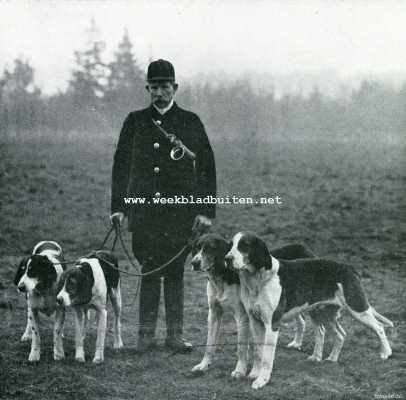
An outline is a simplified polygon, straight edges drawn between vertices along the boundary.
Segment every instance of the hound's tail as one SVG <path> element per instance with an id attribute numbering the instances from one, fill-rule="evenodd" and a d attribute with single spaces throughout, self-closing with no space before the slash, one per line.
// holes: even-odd
<path id="1" fill-rule="evenodd" d="M 383 324 L 385 326 L 390 327 L 394 327 L 394 326 L 393 322 L 388 319 L 382 315 L 377 312 L 373 307 L 372 309 L 373 313 L 377 320 Z"/>
<path id="2" fill-rule="evenodd" d="M 51 250 L 55 252 L 57 252 L 58 256 L 61 256 L 63 252 L 61 247 L 57 242 L 53 241 L 40 241 L 34 248 L 32 252 L 33 255 L 42 253 L 41 252 L 41 251 L 46 250 Z"/>

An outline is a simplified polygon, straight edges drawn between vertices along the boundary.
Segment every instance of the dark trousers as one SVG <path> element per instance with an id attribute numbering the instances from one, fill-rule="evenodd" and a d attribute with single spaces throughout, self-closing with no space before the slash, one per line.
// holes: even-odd
<path id="1" fill-rule="evenodd" d="M 165 309 L 165 313 L 167 332 L 168 337 L 178 336 L 182 335 L 183 331 L 184 285 L 183 277 L 184 271 L 184 265 L 187 255 L 187 251 L 184 251 L 178 258 L 162 271 L 142 278 L 140 290 L 139 317 L 139 335 L 145 335 L 154 336 L 156 328 L 160 300 L 161 284 L 161 276 L 163 279 Z M 163 234 L 146 240 L 145 235 L 141 243 L 137 240 L 137 236 L 133 234 L 133 248 L 134 254 L 142 266 L 142 272 L 146 272 L 156 268 L 167 262 L 171 258 L 182 248 L 185 242 L 177 240 L 170 240 L 167 234 Z"/>

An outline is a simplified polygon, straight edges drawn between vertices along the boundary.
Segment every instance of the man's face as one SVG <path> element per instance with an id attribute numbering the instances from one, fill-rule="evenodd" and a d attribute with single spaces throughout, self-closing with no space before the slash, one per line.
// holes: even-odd
<path id="1" fill-rule="evenodd" d="M 151 101 L 155 106 L 159 108 L 163 108 L 167 107 L 173 98 L 177 90 L 178 86 L 177 84 L 169 81 L 160 81 L 156 82 L 149 82 L 146 87 L 151 96 Z"/>

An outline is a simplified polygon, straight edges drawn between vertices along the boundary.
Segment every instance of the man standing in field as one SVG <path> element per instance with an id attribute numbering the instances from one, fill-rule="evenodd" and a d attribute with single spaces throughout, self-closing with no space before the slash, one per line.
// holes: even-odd
<path id="1" fill-rule="evenodd" d="M 216 196 L 216 177 L 214 156 L 203 125 L 197 115 L 179 107 L 173 99 L 179 85 L 175 82 L 175 73 L 173 65 L 167 61 L 161 59 L 150 63 L 147 73 L 147 89 L 151 97 L 151 104 L 148 108 L 130 113 L 123 124 L 114 158 L 112 177 L 112 189 L 111 218 L 113 223 L 121 223 L 125 215 L 128 217 L 129 230 L 132 234 L 132 246 L 134 254 L 142 266 L 142 273 L 156 268 L 168 261 L 184 246 L 191 234 L 193 223 L 202 228 L 212 225 L 210 219 L 215 217 L 215 204 L 167 204 L 157 204 L 157 200 L 164 202 L 176 196 L 195 197 Z M 160 298 L 161 278 L 163 278 L 167 335 L 165 345 L 174 350 L 184 352 L 191 351 L 192 345 L 183 338 L 183 315 L 184 293 L 183 273 L 187 252 L 184 253 L 162 271 L 142 278 L 140 294 L 138 350 L 142 351 L 156 345 L 155 332 Z M 183 157 L 174 151 L 175 144 L 168 134 L 176 136 L 178 147 L 186 146 L 186 151 Z M 124 197 L 145 198 L 145 203 L 125 205 Z"/>

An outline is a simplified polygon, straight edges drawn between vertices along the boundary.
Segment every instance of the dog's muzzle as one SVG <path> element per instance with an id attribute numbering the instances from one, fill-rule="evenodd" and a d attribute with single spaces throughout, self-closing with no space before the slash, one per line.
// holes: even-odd
<path id="1" fill-rule="evenodd" d="M 232 269 L 233 267 L 234 258 L 231 254 L 227 254 L 224 259 L 226 267 Z"/>
<path id="2" fill-rule="evenodd" d="M 192 259 L 191 263 L 192 267 L 192 270 L 195 271 L 201 271 L 201 262 L 200 260 Z"/>
<path id="3" fill-rule="evenodd" d="M 17 287 L 20 292 L 24 293 L 26 292 L 26 288 L 24 283 L 19 283 Z"/>

